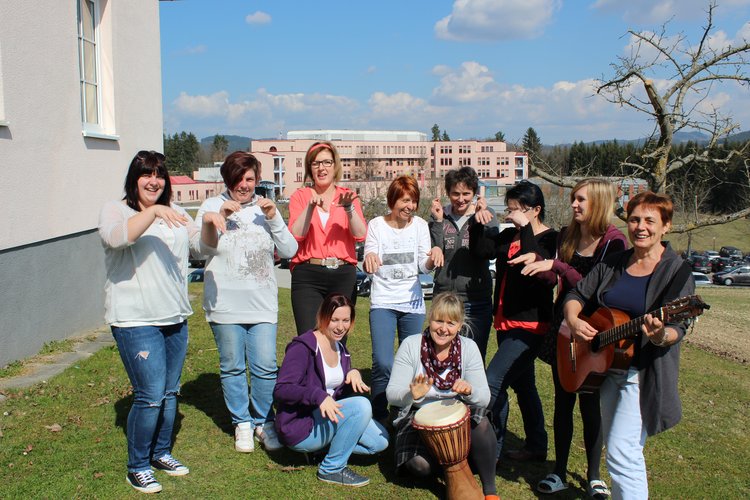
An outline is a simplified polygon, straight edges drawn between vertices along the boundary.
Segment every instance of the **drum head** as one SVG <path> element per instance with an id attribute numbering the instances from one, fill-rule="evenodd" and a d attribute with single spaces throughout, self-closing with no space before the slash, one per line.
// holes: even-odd
<path id="1" fill-rule="evenodd" d="M 456 399 L 447 399 L 445 400 L 429 403 L 420 408 L 415 414 L 414 419 L 414 423 L 424 426 L 439 427 L 450 425 L 461 420 L 468 410 L 467 405 Z"/>

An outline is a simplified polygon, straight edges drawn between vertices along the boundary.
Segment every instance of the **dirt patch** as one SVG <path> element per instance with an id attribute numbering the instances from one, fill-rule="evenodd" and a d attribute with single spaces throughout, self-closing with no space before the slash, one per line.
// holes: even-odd
<path id="1" fill-rule="evenodd" d="M 744 364 L 750 364 L 750 287 L 745 288 L 733 287 L 707 287 L 697 289 L 696 293 L 701 296 L 712 307 L 702 315 L 688 333 L 685 339 L 688 343 L 731 360 Z"/>

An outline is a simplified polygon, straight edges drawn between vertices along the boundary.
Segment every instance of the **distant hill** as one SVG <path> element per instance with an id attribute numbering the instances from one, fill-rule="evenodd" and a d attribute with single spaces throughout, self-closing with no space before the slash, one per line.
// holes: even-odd
<path id="1" fill-rule="evenodd" d="M 228 141 L 229 145 L 227 151 L 228 153 L 236 151 L 248 151 L 250 147 L 250 142 L 252 139 L 248 137 L 235 135 L 229 135 L 219 134 L 224 136 Z M 213 143 L 214 135 L 200 139 L 200 144 L 205 150 L 210 152 Z"/>
<path id="2" fill-rule="evenodd" d="M 691 132 L 685 132 L 681 131 L 674 134 L 674 144 L 681 144 L 690 141 L 700 144 L 708 142 L 709 136 L 700 132 L 693 131 Z M 627 140 L 623 139 L 614 139 L 598 140 L 585 143 L 588 144 L 600 145 L 612 142 L 616 140 L 620 145 L 632 144 L 639 146 L 643 145 L 646 142 L 647 138 L 642 138 L 638 139 Z M 746 131 L 728 136 L 727 139 L 730 142 L 745 142 L 750 140 L 750 131 Z M 564 144 L 560 146 L 570 146 L 570 144 Z"/>
<path id="3" fill-rule="evenodd" d="M 727 137 L 728 142 L 747 142 L 750 138 L 750 131 L 745 131 L 735 134 L 731 135 Z"/>

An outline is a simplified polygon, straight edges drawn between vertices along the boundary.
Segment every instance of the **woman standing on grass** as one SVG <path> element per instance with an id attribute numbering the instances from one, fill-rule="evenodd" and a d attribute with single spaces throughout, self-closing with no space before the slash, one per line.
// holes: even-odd
<path id="1" fill-rule="evenodd" d="M 633 248 L 609 256 L 591 270 L 564 299 L 564 316 L 574 339 L 588 343 L 598 334 L 597 330 L 579 316 L 584 309 L 588 312 L 602 306 L 628 313 L 631 318 L 644 317 L 639 338 L 635 339 L 633 363 L 627 369 L 610 370 L 600 388 L 602 427 L 606 448 L 607 467 L 612 479 L 612 496 L 616 499 L 643 499 L 649 497 L 647 474 L 643 449 L 647 436 L 654 435 L 675 426 L 681 418 L 681 405 L 677 386 L 680 354 L 679 343 L 685 335 L 686 323 L 664 323 L 656 317 L 645 313 L 655 310 L 676 298 L 693 294 L 694 284 L 689 268 L 662 238 L 670 229 L 674 206 L 667 196 L 647 191 L 634 196 L 627 204 L 627 231 Z"/>
<path id="2" fill-rule="evenodd" d="M 534 276 L 559 285 L 555 318 L 562 318 L 562 304 L 567 293 L 599 262 L 606 256 L 624 250 L 627 245 L 627 240 L 620 230 L 610 223 L 615 203 L 615 189 L 611 182 L 603 179 L 586 179 L 579 182 L 572 190 L 570 196 L 572 215 L 570 224 L 562 229 L 558 241 L 557 258 L 544 260 L 539 255 L 531 253 L 525 254 L 514 260 L 520 264 L 527 264 L 521 271 L 521 275 Z M 555 469 L 537 484 L 537 490 L 542 493 L 549 494 L 567 489 L 567 466 L 574 427 L 573 416 L 577 395 L 563 390 L 557 371 L 555 349 L 551 349 L 551 357 L 544 360 L 551 364 L 555 393 L 554 430 L 555 452 Z M 605 483 L 600 478 L 600 465 L 602 453 L 601 418 L 599 392 L 578 394 L 587 462 L 588 495 L 593 498 L 606 498 L 610 492 Z M 552 340 L 553 347 L 557 345 L 555 330 Z M 553 323 L 553 328 L 559 328 L 559 321 Z"/>
<path id="3" fill-rule="evenodd" d="M 321 481 L 358 488 L 369 483 L 369 478 L 359 475 L 347 466 L 351 453 L 370 455 L 383 451 L 388 445 L 388 432 L 373 419 L 370 401 L 365 397 L 352 394 L 369 392 L 358 370 L 352 368 L 350 355 L 342 342 L 352 329 L 355 316 L 354 306 L 347 296 L 333 293 L 325 298 L 318 311 L 316 328 L 296 337 L 288 344 L 274 392 L 277 409 L 276 428 L 281 441 L 293 450 L 307 453 L 329 448 L 318 469 L 317 476 Z"/>
<path id="4" fill-rule="evenodd" d="M 483 225 L 495 218 L 480 199 L 475 216 L 478 223 L 470 228 L 470 250 L 476 257 L 486 259 L 497 258 L 494 312 L 494 325 L 497 331 L 498 349 L 487 369 L 487 378 L 491 393 L 490 410 L 493 417 L 497 435 L 497 454 L 502 454 L 509 408 L 507 390 L 511 386 L 517 395 L 526 434 L 526 442 L 523 449 L 506 451 L 505 455 L 514 460 L 545 460 L 547 451 L 547 435 L 544 425 L 543 410 L 535 382 L 534 362 L 541 342 L 551 323 L 553 307 L 552 285 L 534 277 L 521 274 L 522 265 L 515 265 L 514 258 L 530 251 L 547 259 L 554 257 L 557 232 L 544 225 L 545 204 L 541 188 L 527 181 L 522 181 L 507 191 L 505 199 L 507 207 L 505 221 L 514 225 L 498 234 L 484 231 Z"/>
<path id="5" fill-rule="evenodd" d="M 364 241 L 367 228 L 359 200 L 355 192 L 336 185 L 342 174 L 341 161 L 334 145 L 329 142 L 315 142 L 308 150 L 304 161 L 306 182 L 312 182 L 312 187 L 302 187 L 295 191 L 289 201 L 289 228 L 300 246 L 290 263 L 291 277 L 291 298 L 297 333 L 303 333 L 315 327 L 316 313 L 324 298 L 331 293 L 342 293 L 356 303 L 356 267 L 355 242 Z"/>
<path id="6" fill-rule="evenodd" d="M 261 165 L 254 156 L 246 152 L 236 151 L 227 157 L 219 170 L 228 190 L 219 196 L 205 200 L 198 212 L 196 222 L 202 226 L 202 248 L 207 257 L 203 305 L 218 348 L 223 396 L 234 427 L 235 451 L 248 453 L 254 450 L 253 433 L 268 452 L 281 448 L 274 429 L 273 394 L 277 374 L 276 345 L 278 310 L 278 293 L 274 267 L 274 248 L 282 258 L 291 258 L 297 250 L 297 244 L 272 200 L 255 195 L 255 187 L 261 175 Z M 248 382 L 248 370 L 252 389 L 250 397 Z"/>
<path id="7" fill-rule="evenodd" d="M 177 412 L 180 378 L 188 343 L 187 317 L 193 313 L 188 299 L 186 274 L 190 245 L 197 248 L 199 237 L 198 227 L 183 209 L 170 203 L 171 186 L 163 155 L 153 151 L 140 151 L 132 160 L 125 181 L 125 196 L 123 200 L 107 202 L 101 210 L 98 229 L 105 251 L 106 280 L 105 287 L 105 319 L 110 326 L 123 363 L 133 388 L 134 399 L 127 420 L 128 464 L 127 482 L 142 493 L 154 493 L 162 490 L 151 467 L 173 476 L 187 475 L 190 470 L 171 455 L 173 426 Z"/>
<path id="8" fill-rule="evenodd" d="M 415 214 L 419 203 L 420 192 L 416 179 L 411 176 L 398 176 L 389 186 L 386 197 L 390 213 L 369 222 L 365 248 L 364 268 L 366 272 L 373 274 L 371 293 L 370 325 L 372 346 L 372 366 L 373 410 L 374 418 L 382 422 L 388 416 L 386 392 L 394 357 L 394 341 L 397 331 L 399 344 L 409 336 L 421 334 L 425 316 L 425 304 L 419 278 L 419 272 L 427 273 L 435 266 L 430 253 L 430 238 L 427 223 Z"/>

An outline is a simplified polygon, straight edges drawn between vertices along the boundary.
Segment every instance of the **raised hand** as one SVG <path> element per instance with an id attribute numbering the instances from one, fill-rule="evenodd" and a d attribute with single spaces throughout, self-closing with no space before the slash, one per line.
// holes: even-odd
<path id="1" fill-rule="evenodd" d="M 452 391 L 458 393 L 456 394 L 470 395 L 472 391 L 472 387 L 470 383 L 462 379 L 457 379 L 454 383 L 452 387 Z"/>
<path id="2" fill-rule="evenodd" d="M 362 379 L 361 374 L 358 370 L 352 369 L 347 373 L 345 381 L 346 384 L 350 384 L 354 392 L 362 393 L 366 393 L 370 391 L 370 388 L 364 383 Z"/>
<path id="3" fill-rule="evenodd" d="M 228 217 L 233 213 L 240 211 L 242 207 L 240 203 L 231 199 L 224 202 L 221 206 L 219 210 L 219 214 L 226 219 Z"/>
<path id="4" fill-rule="evenodd" d="M 340 409 L 342 405 L 338 403 L 329 395 L 324 400 L 319 406 L 319 408 L 323 417 L 326 418 L 335 423 L 338 423 L 338 417 L 344 417 L 344 416 Z"/>
<path id="5" fill-rule="evenodd" d="M 261 198 L 257 204 L 261 210 L 264 214 L 265 218 L 269 220 L 274 218 L 277 210 L 276 206 L 272 200 L 267 198 Z"/>
<path id="6" fill-rule="evenodd" d="M 222 233 L 226 233 L 226 218 L 216 212 L 207 212 L 203 214 L 202 223 L 205 225 L 213 225 L 216 229 Z"/>
<path id="7" fill-rule="evenodd" d="M 424 397 L 428 392 L 432 386 L 435 381 L 431 378 L 427 377 L 427 375 L 419 373 L 421 374 L 417 374 L 409 386 L 412 396 L 413 400 L 418 400 Z"/>
<path id="8" fill-rule="evenodd" d="M 433 267 L 442 267 L 444 264 L 444 255 L 442 249 L 439 247 L 435 246 L 428 251 L 428 255 L 432 261 Z"/>
<path id="9" fill-rule="evenodd" d="M 339 196 L 338 203 L 342 207 L 346 208 L 353 203 L 354 199 L 359 198 L 355 191 L 345 191 Z"/>
<path id="10" fill-rule="evenodd" d="M 170 228 L 187 225 L 188 221 L 188 218 L 170 207 L 165 205 L 155 204 L 148 208 L 152 210 L 155 217 L 163 220 Z"/>
<path id="11" fill-rule="evenodd" d="M 477 210 L 474 215 L 476 222 L 485 225 L 489 223 L 493 220 L 494 216 L 487 208 L 479 209 L 479 204 L 478 202 Z"/>
<path id="12" fill-rule="evenodd" d="M 444 214 L 443 208 L 440 201 L 440 198 L 436 198 L 432 200 L 430 211 L 431 214 L 436 221 L 440 222 L 443 220 Z"/>

